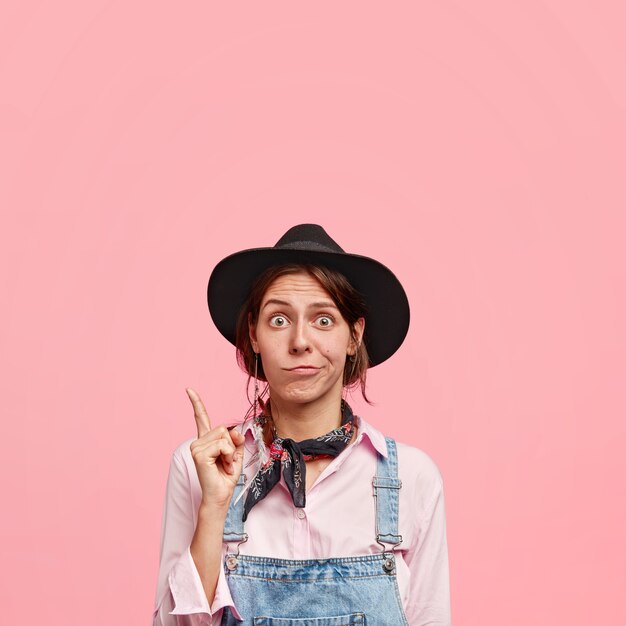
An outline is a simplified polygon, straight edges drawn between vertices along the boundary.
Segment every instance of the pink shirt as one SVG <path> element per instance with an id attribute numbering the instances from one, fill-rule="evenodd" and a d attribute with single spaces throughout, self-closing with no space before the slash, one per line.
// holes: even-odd
<path id="1" fill-rule="evenodd" d="M 372 478 L 376 471 L 377 451 L 387 456 L 384 434 L 356 415 L 357 439 L 326 467 L 306 494 L 306 508 L 295 508 L 283 477 L 264 499 L 255 504 L 244 525 L 249 539 L 240 545 L 240 553 L 289 559 L 325 558 L 378 553 L 382 550 L 375 537 L 375 505 L 372 493 Z M 442 476 L 434 461 L 421 449 L 398 442 L 398 474 L 401 480 L 399 512 L 399 533 L 404 538 L 397 551 L 397 578 L 404 611 L 411 626 L 450 626 L 450 601 L 447 539 Z M 239 618 L 222 567 L 214 600 L 210 607 L 189 549 L 196 525 L 202 492 L 190 450 L 191 438 L 180 444 L 173 452 L 167 484 L 162 522 L 160 560 L 153 626 L 216 626 L 220 623 L 223 607 L 228 605 Z M 244 470 L 249 480 L 254 475 L 255 465 L 245 467 L 255 443 L 249 427 L 246 431 L 246 450 L 244 454 Z M 236 543 L 223 544 L 223 557 L 227 550 L 236 552 Z"/>

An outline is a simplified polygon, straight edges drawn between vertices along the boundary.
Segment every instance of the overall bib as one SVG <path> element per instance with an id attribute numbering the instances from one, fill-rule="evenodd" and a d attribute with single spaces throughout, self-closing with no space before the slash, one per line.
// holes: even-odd
<path id="1" fill-rule="evenodd" d="M 399 490 L 402 484 L 398 476 L 396 441 L 386 436 L 388 458 L 378 454 L 376 475 L 372 478 L 376 517 L 376 539 L 382 549 L 380 553 L 338 558 L 293 560 L 239 554 L 239 544 L 247 540 L 242 520 L 243 498 L 233 505 L 245 482 L 245 475 L 242 473 L 236 486 L 224 527 L 224 542 L 237 542 L 237 554 L 227 553 L 224 562 L 225 572 L 234 603 L 244 622 L 234 617 L 229 607 L 224 608 L 222 626 L 248 625 L 253 626 L 346 626 L 358 625 L 396 626 L 408 624 L 401 602 L 397 580 L 394 552 L 385 549 L 385 543 L 397 546 L 403 539 L 398 533 Z"/>

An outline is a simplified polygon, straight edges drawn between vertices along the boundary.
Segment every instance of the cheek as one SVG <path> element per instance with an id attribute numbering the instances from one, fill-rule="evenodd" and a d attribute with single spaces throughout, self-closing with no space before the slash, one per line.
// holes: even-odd
<path id="1" fill-rule="evenodd" d="M 330 360 L 337 362 L 341 361 L 347 353 L 347 342 L 342 339 L 344 338 L 337 338 L 337 340 L 333 341 L 326 345 L 323 351 L 326 357 Z"/>
<path id="2" fill-rule="evenodd" d="M 278 367 L 279 356 L 281 354 L 280 345 L 277 341 L 267 340 L 262 344 L 262 350 L 264 361 L 269 369 L 273 368 Z"/>

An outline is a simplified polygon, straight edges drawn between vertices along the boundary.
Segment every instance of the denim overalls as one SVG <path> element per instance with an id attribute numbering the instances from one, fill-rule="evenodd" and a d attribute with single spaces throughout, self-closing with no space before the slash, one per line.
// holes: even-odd
<path id="1" fill-rule="evenodd" d="M 396 546 L 403 540 L 398 531 L 399 490 L 402 484 L 397 475 L 397 453 L 395 440 L 386 436 L 388 458 L 378 454 L 376 474 L 373 478 L 373 492 L 376 511 L 376 539 L 382 549 L 380 553 L 338 558 L 293 560 L 239 554 L 239 544 L 247 539 L 242 520 L 243 498 L 233 505 L 245 482 L 245 474 L 241 474 L 231 501 L 224 529 L 224 542 L 237 542 L 237 554 L 227 553 L 224 562 L 225 572 L 234 603 L 243 619 L 243 623 L 234 617 L 229 607 L 224 608 L 222 626 L 246 625 L 269 626 L 343 626 L 362 625 L 391 626 L 408 625 L 401 603 L 396 576 L 395 557 L 393 551 L 386 550 L 382 542 Z"/>

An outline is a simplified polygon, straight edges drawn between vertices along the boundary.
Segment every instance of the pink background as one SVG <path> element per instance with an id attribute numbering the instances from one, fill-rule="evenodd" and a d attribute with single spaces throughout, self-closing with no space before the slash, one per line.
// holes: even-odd
<path id="1" fill-rule="evenodd" d="M 371 371 L 369 391 L 377 406 L 368 407 L 355 395 L 354 408 L 387 433 L 423 449 L 437 462 L 445 480 L 453 622 L 457 626 L 624 624 L 625 620 L 626 546 L 624 206 L 626 75 L 623 3 L 537 0 L 403 3 L 237 3 L 225 9 L 208 2 L 5 2 L 0 10 L 0 133 L 2 426 L 0 620 L 4 625 L 147 625 L 153 612 L 163 498 L 171 451 L 196 432 L 186 385 L 200 391 L 215 424 L 240 418 L 246 406 L 243 375 L 236 366 L 233 350 L 210 321 L 205 298 L 208 273 L 223 256 L 239 249 L 273 244 L 288 227 L 300 222 L 320 222 L 347 251 L 374 256 L 394 270 L 406 287 L 412 307 L 411 331 L 395 358 Z"/>

